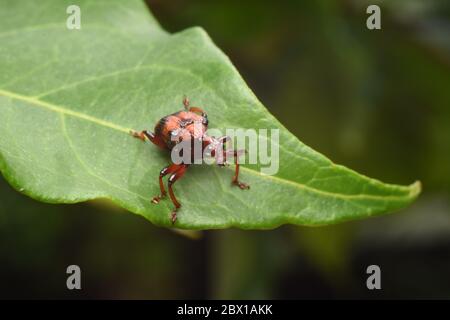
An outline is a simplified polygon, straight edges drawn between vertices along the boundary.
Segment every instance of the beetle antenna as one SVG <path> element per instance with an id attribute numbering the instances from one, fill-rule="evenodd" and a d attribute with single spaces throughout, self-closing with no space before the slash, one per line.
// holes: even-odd
<path id="1" fill-rule="evenodd" d="M 186 95 L 184 95 L 183 98 L 183 104 L 186 110 L 187 108 L 188 110 L 190 103 L 190 102 Z"/>

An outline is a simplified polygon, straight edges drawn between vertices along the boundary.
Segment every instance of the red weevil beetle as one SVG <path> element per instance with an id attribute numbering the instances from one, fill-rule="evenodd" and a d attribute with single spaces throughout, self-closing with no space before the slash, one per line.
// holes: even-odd
<path id="1" fill-rule="evenodd" d="M 216 156 L 216 151 L 222 146 L 220 158 L 228 156 L 233 156 L 235 165 L 235 173 L 232 179 L 232 184 L 237 186 L 241 189 L 250 189 L 249 185 L 239 181 L 239 167 L 238 158 L 245 150 L 225 150 L 225 143 L 229 141 L 231 137 L 225 136 L 217 138 L 207 135 L 208 119 L 206 112 L 198 107 L 190 107 L 189 101 L 185 96 L 183 103 L 185 109 L 164 117 L 157 123 L 154 129 L 154 133 L 144 130 L 139 132 L 131 131 L 131 135 L 144 141 L 147 139 L 157 146 L 170 151 L 181 141 L 192 141 L 198 138 L 202 144 L 202 151 L 207 151 L 206 153 L 202 152 L 202 156 L 209 153 L 212 157 Z M 189 164 L 181 162 L 180 164 L 173 163 L 161 170 L 159 176 L 159 183 L 161 194 L 153 198 L 152 203 L 157 204 L 160 200 L 166 196 L 166 191 L 162 180 L 164 176 L 171 174 L 168 180 L 168 191 L 175 208 L 171 215 L 171 222 L 175 223 L 177 216 L 177 212 L 181 205 L 174 195 L 172 185 L 185 174 Z M 194 160 L 194 149 L 191 147 L 191 159 Z M 201 130 L 194 130 L 194 128 L 201 128 Z M 223 161 L 219 165 L 224 166 Z"/>

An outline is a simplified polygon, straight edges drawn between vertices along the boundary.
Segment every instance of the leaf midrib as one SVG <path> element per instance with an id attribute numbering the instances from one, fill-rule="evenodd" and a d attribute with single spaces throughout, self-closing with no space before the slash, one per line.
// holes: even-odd
<path id="1" fill-rule="evenodd" d="M 78 112 L 53 104 L 47 102 L 39 99 L 18 94 L 8 91 L 0 89 L 0 95 L 13 99 L 24 101 L 37 106 L 45 108 L 60 114 L 72 116 L 78 118 L 95 123 L 102 126 L 108 127 L 115 130 L 128 133 L 131 130 L 124 127 L 105 120 L 100 119 L 83 113 Z"/>
<path id="2" fill-rule="evenodd" d="M 13 99 L 23 101 L 35 106 L 44 108 L 60 114 L 74 117 L 88 121 L 121 132 L 128 134 L 132 129 L 83 113 L 72 110 L 66 107 L 53 104 L 34 97 L 27 96 L 9 91 L 0 89 L 0 95 Z M 334 193 L 317 189 L 304 184 L 269 175 L 264 175 L 265 178 L 271 179 L 281 183 L 289 184 L 297 188 L 330 197 L 335 198 L 340 198 L 344 200 L 361 199 L 401 201 L 415 196 L 420 188 L 418 181 L 409 187 L 408 186 L 410 193 L 403 196 L 381 196 L 365 194 L 348 194 Z M 245 171 L 255 175 L 261 176 L 261 174 L 255 170 L 245 167 L 240 167 Z"/>

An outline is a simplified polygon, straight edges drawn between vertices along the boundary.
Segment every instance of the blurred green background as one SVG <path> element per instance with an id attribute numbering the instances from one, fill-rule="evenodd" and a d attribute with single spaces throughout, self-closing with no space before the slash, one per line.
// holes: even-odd
<path id="1" fill-rule="evenodd" d="M 16 192 L 1 177 L 0 186 L 0 298 L 125 298 L 129 299 L 212 298 L 370 298 L 450 298 L 450 2 L 433 0 L 360 1 L 293 1 L 289 2 L 149 0 L 148 4 L 163 27 L 172 33 L 196 25 L 204 27 L 219 47 L 228 55 L 259 98 L 284 125 L 305 143 L 339 163 L 387 182 L 407 184 L 420 178 L 425 190 L 416 204 L 400 213 L 321 228 L 284 226 L 272 231 L 248 231 L 232 230 L 206 231 L 196 240 L 153 226 L 144 219 L 101 201 L 72 205 L 51 205 L 36 202 Z M 382 30 L 369 31 L 366 27 L 366 6 L 379 3 L 382 11 Z M 78 264 L 82 271 L 82 291 L 66 290 L 66 266 Z M 371 291 L 366 288 L 366 267 L 372 264 L 380 265 L 382 289 Z"/>

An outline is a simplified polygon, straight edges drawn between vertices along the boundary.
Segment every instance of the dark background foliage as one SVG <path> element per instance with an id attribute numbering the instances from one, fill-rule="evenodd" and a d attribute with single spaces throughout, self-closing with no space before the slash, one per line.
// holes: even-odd
<path id="1" fill-rule="evenodd" d="M 285 1 L 281 2 L 148 0 L 153 13 L 167 31 L 176 32 L 194 25 L 203 26 L 219 47 L 227 53 L 258 97 L 283 124 L 305 143 L 339 163 L 387 182 L 407 184 L 418 178 L 423 182 L 424 192 L 415 205 L 394 215 L 319 228 L 285 226 L 271 231 L 224 230 L 203 232 L 198 240 L 193 240 L 168 230 L 155 227 L 142 218 L 100 201 L 74 205 L 51 205 L 36 202 L 12 190 L 4 181 L 0 181 L 0 298 L 318 298 L 449 298 L 450 292 L 450 142 L 450 2 L 442 0 L 425 1 L 413 0 L 379 2 L 382 9 L 382 30 L 370 31 L 365 26 L 367 1 Z M 66 290 L 66 266 L 77 263 L 82 269 L 82 291 Z M 366 290 L 366 267 L 371 264 L 380 265 L 382 273 L 382 291 Z"/>

